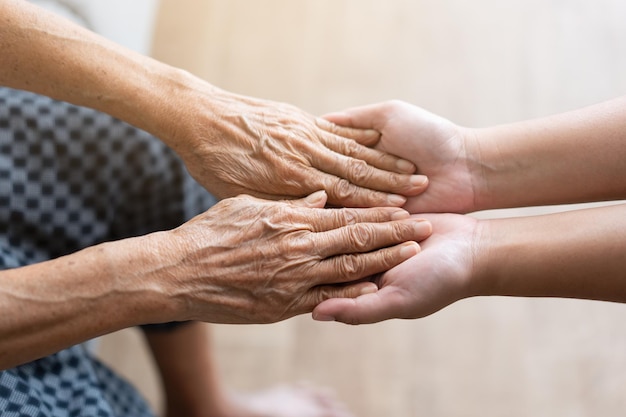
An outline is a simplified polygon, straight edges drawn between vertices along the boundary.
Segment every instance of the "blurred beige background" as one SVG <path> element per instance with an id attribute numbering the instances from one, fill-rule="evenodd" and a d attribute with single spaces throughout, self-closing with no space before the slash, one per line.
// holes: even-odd
<path id="1" fill-rule="evenodd" d="M 396 98 L 415 103 L 464 125 L 477 126 L 509 122 L 577 108 L 626 93 L 626 2 L 620 0 L 303 0 L 162 0 L 157 19 L 153 56 L 189 70 L 220 87 L 244 94 L 289 102 L 318 115 L 350 106 Z M 626 403 L 626 305 L 569 300 L 480 298 L 462 301 L 424 320 L 396 321 L 360 327 L 314 322 L 306 316 L 269 326 L 215 326 L 217 355 L 224 380 L 234 388 L 245 390 L 304 379 L 333 388 L 359 417 L 401 416 L 492 417 L 543 416 L 623 416 Z M 137 383 L 158 408 L 159 393 L 150 364 L 140 353 L 143 344 L 133 329 L 102 338 L 101 355 Z M 483 216 L 537 214 L 548 209 L 479 213 Z"/>

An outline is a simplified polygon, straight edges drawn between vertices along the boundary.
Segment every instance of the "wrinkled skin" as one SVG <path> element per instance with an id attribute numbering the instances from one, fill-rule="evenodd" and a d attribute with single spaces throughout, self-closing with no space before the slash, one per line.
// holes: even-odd
<path id="1" fill-rule="evenodd" d="M 266 323 L 278 321 L 310 311 L 321 301 L 333 297 L 353 297 L 376 290 L 376 285 L 366 280 L 353 283 L 396 266 L 420 251 L 416 242 L 428 237 L 431 231 L 429 223 L 408 218 L 406 211 L 394 208 L 348 209 L 323 209 L 326 202 L 325 192 L 318 192 L 306 199 L 289 202 L 275 202 L 244 196 L 223 200 L 208 211 L 167 234 L 166 242 L 175 247 L 169 251 L 175 261 L 171 265 L 172 276 L 177 277 L 171 292 L 180 298 L 185 310 L 181 318 L 224 323 Z"/>
<path id="2" fill-rule="evenodd" d="M 474 255 L 479 248 L 480 227 L 476 219 L 468 216 L 453 214 L 431 214 L 422 216 L 432 222 L 433 234 L 420 244 L 422 251 L 412 258 L 383 274 L 378 283 L 380 290 L 354 299 L 336 299 L 324 301 L 313 310 L 313 318 L 322 321 L 334 320 L 350 324 L 361 324 L 372 323 L 394 318 L 413 319 L 425 317 L 461 299 L 476 295 L 477 291 L 471 282 L 474 265 Z"/>
<path id="3" fill-rule="evenodd" d="M 427 178 L 411 174 L 416 170 L 413 164 L 367 146 L 377 141 L 379 135 L 375 131 L 338 127 L 323 119 L 314 117 L 291 105 L 237 95 L 214 88 L 207 91 L 207 86 L 203 84 L 193 91 L 193 96 L 184 101 L 192 108 L 173 116 L 180 120 L 166 141 L 180 154 L 194 178 L 219 198 L 232 197 L 243 193 L 271 200 L 301 198 L 319 190 L 325 190 L 328 195 L 328 203 L 335 206 L 358 207 L 403 206 L 407 197 L 421 193 L 427 187 Z M 168 125 L 159 131 L 167 131 Z"/>
<path id="4" fill-rule="evenodd" d="M 343 126 L 364 129 L 375 129 L 381 133 L 380 139 L 375 145 L 375 149 L 405 158 L 416 165 L 419 173 L 427 176 L 429 180 L 429 187 L 423 194 L 410 197 L 404 207 L 411 213 L 441 212 L 466 213 L 474 210 L 476 183 L 482 176 L 480 170 L 474 162 L 472 156 L 477 144 L 472 130 L 458 126 L 448 120 L 405 102 L 395 100 L 377 104 L 354 108 L 324 116 L 328 120 Z"/>

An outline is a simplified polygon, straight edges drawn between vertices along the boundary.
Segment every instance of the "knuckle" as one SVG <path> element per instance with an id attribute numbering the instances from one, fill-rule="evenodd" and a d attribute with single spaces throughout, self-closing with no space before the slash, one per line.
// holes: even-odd
<path id="1" fill-rule="evenodd" d="M 322 119 L 322 123 L 323 129 L 330 133 L 334 135 L 339 135 L 340 129 L 336 124 Z"/>
<path id="2" fill-rule="evenodd" d="M 341 210 L 337 210 L 337 216 L 340 217 L 340 222 L 341 220 L 344 225 L 356 225 L 358 221 L 356 213 L 352 210 L 347 209 L 343 209 Z"/>
<path id="3" fill-rule="evenodd" d="M 361 252 L 366 250 L 371 240 L 373 232 L 371 226 L 367 224 L 361 224 L 348 228 L 348 238 L 354 250 Z"/>
<path id="4" fill-rule="evenodd" d="M 318 304 L 325 300 L 333 298 L 337 296 L 337 291 L 333 289 L 334 288 L 327 286 L 323 286 L 325 287 L 320 287 L 315 296 L 315 304 Z"/>
<path id="5" fill-rule="evenodd" d="M 289 244 L 289 248 L 287 248 L 288 253 L 309 254 L 313 252 L 317 246 L 314 241 L 312 234 L 308 233 L 298 233 L 295 237 Z"/>
<path id="6" fill-rule="evenodd" d="M 332 191 L 334 195 L 338 198 L 343 200 L 348 198 L 352 196 L 354 192 L 354 186 L 348 180 L 344 179 L 340 179 L 332 185 Z"/>
<path id="7" fill-rule="evenodd" d="M 357 255 L 351 254 L 347 254 L 349 255 L 344 255 L 339 259 L 339 263 L 337 267 L 337 271 L 340 276 L 344 279 L 348 280 L 360 277 L 361 272 L 363 268 L 362 263 L 360 259 Z"/>
<path id="8" fill-rule="evenodd" d="M 396 254 L 398 252 L 391 249 L 383 249 L 377 252 L 377 257 L 378 263 L 380 267 L 379 269 L 383 269 L 384 270 L 389 269 L 398 264 Z"/>
<path id="9" fill-rule="evenodd" d="M 350 156 L 354 156 L 358 155 L 360 150 L 361 150 L 361 145 L 356 142 L 357 141 L 351 140 L 345 140 L 344 139 L 342 148 L 344 155 Z"/>
<path id="10" fill-rule="evenodd" d="M 397 222 L 392 224 L 392 239 L 397 242 L 404 241 L 413 237 L 413 232 L 414 228 L 411 223 L 405 222 Z"/>
<path id="11" fill-rule="evenodd" d="M 365 161 L 357 159 L 350 160 L 349 171 L 349 175 L 353 182 L 362 183 L 366 181 L 371 178 L 372 172 L 370 168 Z"/>
<path id="12" fill-rule="evenodd" d="M 399 174 L 393 173 L 386 173 L 387 177 L 386 179 L 389 186 L 395 189 L 401 189 L 407 186 L 410 186 L 410 176 L 406 175 Z"/>

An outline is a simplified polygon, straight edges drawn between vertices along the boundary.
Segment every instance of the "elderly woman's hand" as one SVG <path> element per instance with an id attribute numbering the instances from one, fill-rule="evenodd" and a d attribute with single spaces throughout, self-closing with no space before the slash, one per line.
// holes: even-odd
<path id="1" fill-rule="evenodd" d="M 24 267 L 0 271 L 0 303 L 6 313 L 0 321 L 0 370 L 28 362 L 97 336 L 140 324 L 188 320 L 228 323 L 262 323 L 273 322 L 311 311 L 317 304 L 331 297 L 350 298 L 377 291 L 377 286 L 368 279 L 399 264 L 419 252 L 418 242 L 431 234 L 431 223 L 410 218 L 407 212 L 400 208 L 324 209 L 326 198 L 325 192 L 318 192 L 305 199 L 286 202 L 265 201 L 247 195 L 224 200 L 209 210 L 175 229 L 96 245 L 66 256 Z"/>
<path id="2" fill-rule="evenodd" d="M 304 197 L 318 190 L 326 190 L 329 204 L 349 207 L 402 206 L 408 197 L 423 192 L 428 184 L 425 176 L 411 174 L 416 170 L 413 164 L 381 151 L 364 146 L 378 140 L 379 135 L 376 131 L 339 127 L 323 119 L 314 117 L 291 105 L 241 96 L 218 89 L 199 80 L 197 88 L 187 88 L 184 99 L 174 99 L 174 103 L 185 103 L 174 106 L 176 114 L 166 115 L 167 125 L 154 131 L 172 133 L 164 138 L 182 157 L 193 177 L 215 195 L 221 198 L 232 197 L 243 193 L 274 200 Z"/>
<path id="3" fill-rule="evenodd" d="M 159 137 L 180 155 L 194 178 L 217 197 L 224 198 L 244 193 L 267 199 L 301 198 L 319 190 L 327 190 L 330 204 L 342 206 L 402 206 L 408 197 L 421 193 L 427 186 L 426 177 L 411 175 L 416 169 L 413 164 L 367 147 L 378 140 L 377 132 L 337 127 L 325 120 L 317 119 L 293 106 L 241 96 L 224 91 L 186 72 L 132 52 L 71 23 L 23 2 L 0 2 L 0 14 L 4 20 L 0 28 L 0 48 L 3 58 L 0 64 L 0 85 L 27 90 L 108 113 Z"/>
<path id="4" fill-rule="evenodd" d="M 412 220 L 404 210 L 392 208 L 352 209 L 323 209 L 326 199 L 325 193 L 319 191 L 306 199 L 290 202 L 275 202 L 244 196 L 224 200 L 208 211 L 165 235 L 170 262 L 160 270 L 167 276 L 166 285 L 173 286 L 169 291 L 182 307 L 180 320 L 190 319 L 226 323 L 262 323 L 275 322 L 310 311 L 323 300 L 333 297 L 353 297 L 376 290 L 376 285 L 365 278 L 389 269 L 418 253 L 419 247 L 415 242 L 427 237 L 431 230 L 429 222 Z"/>

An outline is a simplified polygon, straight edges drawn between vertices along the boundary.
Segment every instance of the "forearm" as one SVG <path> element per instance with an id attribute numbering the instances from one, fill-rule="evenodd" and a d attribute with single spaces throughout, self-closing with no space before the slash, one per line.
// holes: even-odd
<path id="1" fill-rule="evenodd" d="M 183 91 L 191 90 L 193 84 L 201 81 L 189 74 L 127 49 L 73 23 L 22 0 L 0 0 L 0 48 L 2 55 L 0 66 L 0 85 L 31 91 L 75 104 L 92 108 L 105 112 L 152 133 L 166 141 L 172 139 L 163 121 L 176 117 L 176 101 Z"/>
<path id="2" fill-rule="evenodd" d="M 98 335 L 137 324 L 192 320 L 227 323 L 266 323 L 279 321 L 311 311 L 323 299 L 334 297 L 352 298 L 375 289 L 375 284 L 362 279 L 390 269 L 418 253 L 417 243 L 431 234 L 429 222 L 409 220 L 407 213 L 399 209 L 347 209 L 325 210 L 325 193 L 317 193 L 307 199 L 290 202 L 272 202 L 245 196 L 225 200 L 175 229 L 99 245 L 59 259 L 0 273 L 0 368 L 29 361 Z"/>
<path id="3" fill-rule="evenodd" d="M 533 217 L 483 221 L 481 237 L 475 251 L 475 272 L 476 293 L 480 295 L 535 296 L 581 298 L 620 302 L 626 302 L 626 215 L 626 204 Z"/>
<path id="4" fill-rule="evenodd" d="M 190 322 L 165 331 L 157 331 L 147 330 L 145 334 L 161 376 L 165 396 L 167 415 L 172 416 L 183 415 L 188 416 L 203 415 L 218 410 L 225 396 L 217 378 L 218 374 L 213 359 L 209 325 L 199 322 Z"/>
<path id="5" fill-rule="evenodd" d="M 475 130 L 477 140 L 471 141 L 472 156 L 470 164 L 474 169 L 476 181 L 476 210 L 498 208 L 611 200 L 626 198 L 626 134 L 626 96 L 594 106 L 550 117 L 507 125 Z"/>
<path id="6" fill-rule="evenodd" d="M 152 243 L 154 235 L 98 245 L 64 257 L 30 266 L 0 272 L 0 370 L 33 360 L 94 337 L 134 325 L 175 319 L 171 301 L 167 296 L 167 289 L 156 278 L 166 264 L 167 254 Z"/>

